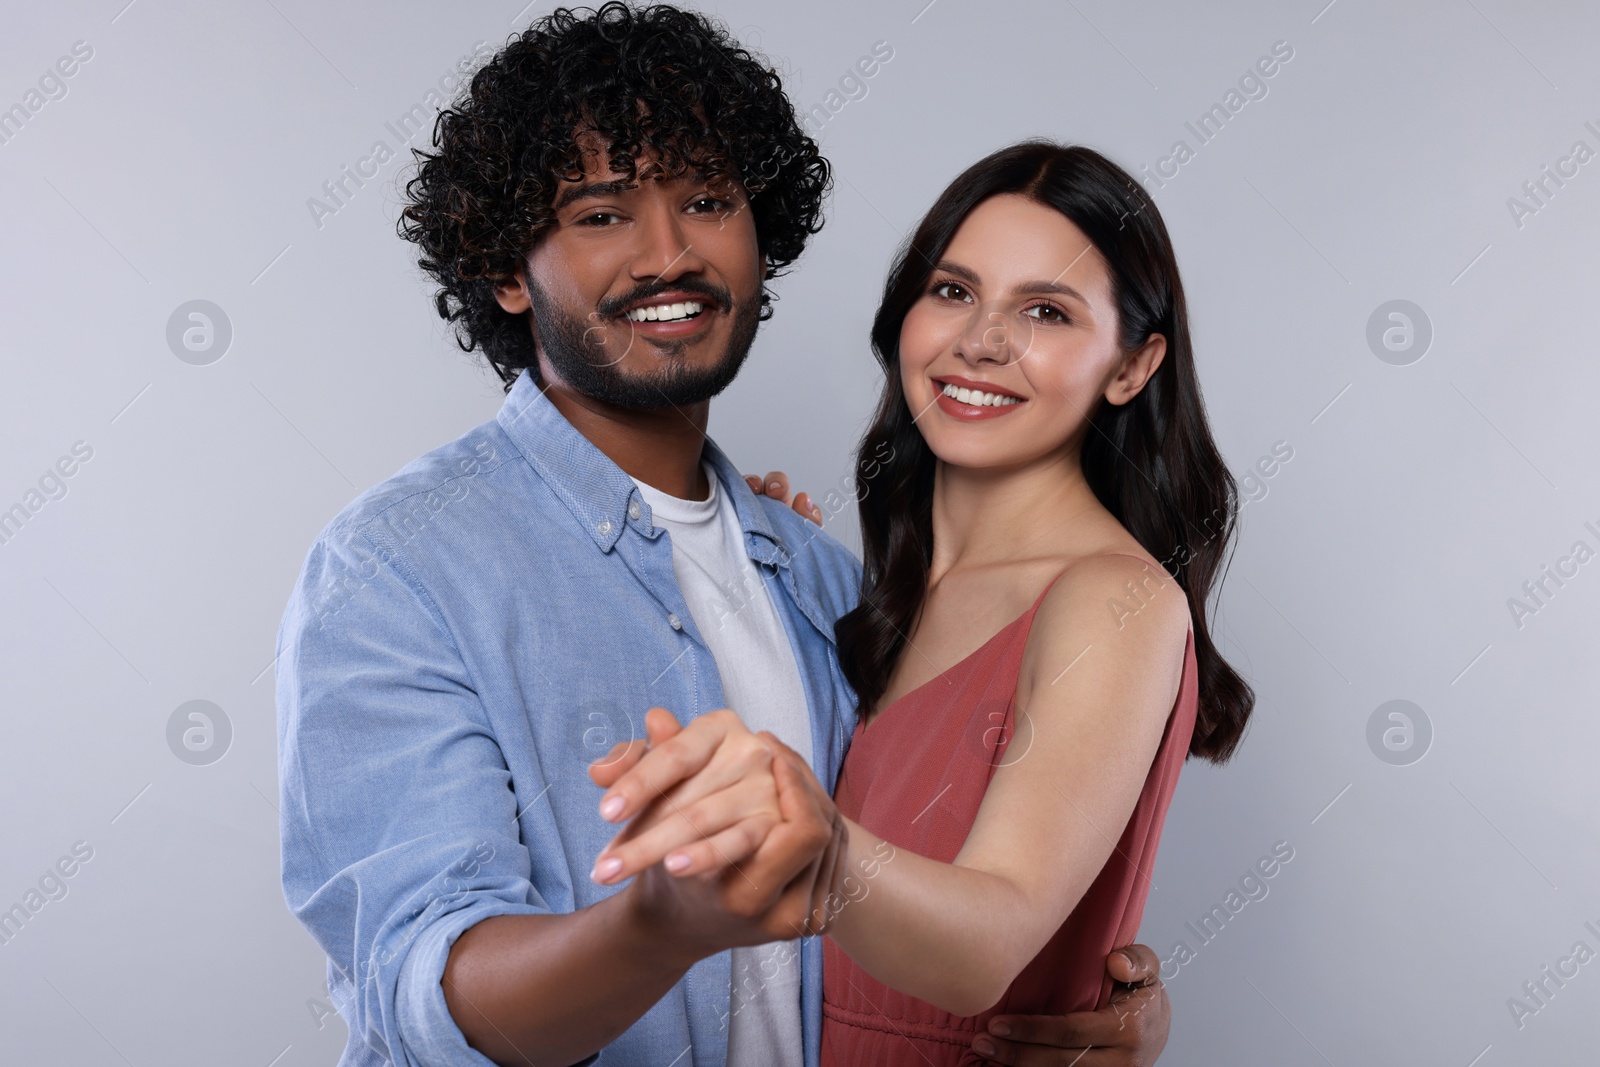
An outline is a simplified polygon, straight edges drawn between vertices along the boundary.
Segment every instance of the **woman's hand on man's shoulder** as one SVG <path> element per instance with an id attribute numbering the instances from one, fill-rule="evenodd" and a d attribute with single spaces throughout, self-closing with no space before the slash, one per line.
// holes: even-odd
<path id="1" fill-rule="evenodd" d="M 746 474 L 745 478 L 751 489 L 758 496 L 765 495 L 792 507 L 796 512 L 820 526 L 822 525 L 822 513 L 805 492 L 791 495 L 791 489 L 787 475 L 781 471 L 773 471 L 768 473 L 764 479 L 758 475 Z"/>

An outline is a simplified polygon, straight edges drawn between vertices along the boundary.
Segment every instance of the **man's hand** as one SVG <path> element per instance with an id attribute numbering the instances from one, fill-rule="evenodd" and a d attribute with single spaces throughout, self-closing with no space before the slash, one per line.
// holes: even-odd
<path id="1" fill-rule="evenodd" d="M 812 502 L 807 493 L 801 492 L 791 497 L 789 481 L 786 474 L 781 471 L 768 472 L 764 480 L 758 475 L 745 475 L 746 480 L 755 494 L 769 496 L 791 506 L 795 511 L 819 525 L 822 525 L 822 510 Z"/>
<path id="2" fill-rule="evenodd" d="M 1031 1067 L 1150 1067 L 1165 1047 L 1170 1025 L 1170 1004 L 1159 974 L 1159 958 L 1148 946 L 1136 943 L 1114 951 L 1106 959 L 1107 970 L 1115 984 L 1108 1006 L 1098 1011 L 1056 1016 L 1004 1015 L 990 1019 L 987 1035 L 979 1035 L 973 1042 L 974 1050 L 993 1062 Z"/>

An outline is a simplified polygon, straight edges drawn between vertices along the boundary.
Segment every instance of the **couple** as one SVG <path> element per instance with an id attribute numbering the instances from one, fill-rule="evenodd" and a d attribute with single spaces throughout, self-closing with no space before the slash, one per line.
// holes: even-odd
<path id="1" fill-rule="evenodd" d="M 1225 759 L 1243 731 L 1252 695 L 1210 643 L 1203 608 L 1234 518 L 1234 491 L 1204 422 L 1174 257 L 1153 203 L 1127 174 L 1093 151 L 1036 142 L 1006 148 L 971 166 L 939 197 L 892 268 L 871 334 L 886 386 L 857 464 L 865 566 L 820 529 L 806 499 L 754 494 L 705 432 L 710 400 L 735 377 L 770 306 L 765 282 L 795 260 L 820 223 L 830 173 L 771 71 L 701 15 L 613 5 L 541 18 L 478 71 L 410 184 L 402 228 L 441 287 L 436 307 L 508 384 L 500 414 L 367 491 L 329 523 L 310 550 L 279 632 L 278 684 L 284 895 L 329 956 L 329 993 L 351 1029 L 343 1064 L 1151 1063 L 1166 1040 L 1167 1012 L 1149 949 L 1126 945 L 1136 933 L 1164 813 L 1185 755 Z"/>

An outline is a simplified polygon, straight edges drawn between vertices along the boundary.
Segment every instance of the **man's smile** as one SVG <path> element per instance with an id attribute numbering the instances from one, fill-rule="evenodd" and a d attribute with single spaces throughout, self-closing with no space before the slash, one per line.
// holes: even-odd
<path id="1" fill-rule="evenodd" d="M 715 320 L 719 307 L 716 301 L 702 294 L 681 290 L 669 290 L 633 304 L 619 316 L 629 324 L 634 334 L 650 339 L 681 341 L 708 333 Z"/>

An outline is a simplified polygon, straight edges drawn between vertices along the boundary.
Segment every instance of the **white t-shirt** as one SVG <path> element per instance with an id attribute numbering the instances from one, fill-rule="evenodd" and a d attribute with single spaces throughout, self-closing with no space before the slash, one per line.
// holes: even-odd
<path id="1" fill-rule="evenodd" d="M 641 495 L 651 509 L 653 523 L 665 529 L 672 543 L 674 572 L 689 610 L 717 665 L 726 701 L 752 731 L 768 730 L 810 763 L 812 752 L 809 710 L 794 653 L 756 563 L 748 557 L 737 515 L 710 464 L 704 465 L 711 489 L 706 501 L 690 501 L 668 495 L 635 479 Z M 800 941 L 733 948 L 727 1063 L 803 1067 L 800 997 Z"/>

